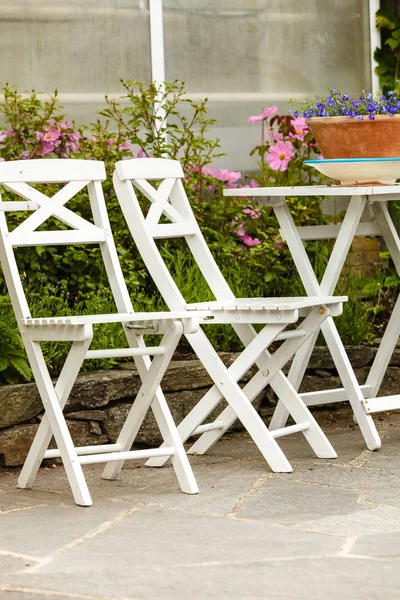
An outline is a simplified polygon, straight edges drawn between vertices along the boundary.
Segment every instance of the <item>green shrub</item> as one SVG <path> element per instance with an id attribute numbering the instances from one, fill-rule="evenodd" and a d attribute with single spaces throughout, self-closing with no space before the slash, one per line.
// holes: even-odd
<path id="1" fill-rule="evenodd" d="M 224 197 L 223 188 L 243 186 L 294 185 L 321 182 L 320 176 L 303 166 L 303 161 L 317 151 L 314 141 L 301 120 L 275 114 L 276 106 L 264 110 L 261 116 L 249 118 L 254 122 L 261 121 L 262 131 L 261 142 L 252 153 L 259 158 L 258 172 L 251 176 L 210 166 L 220 154 L 220 141 L 211 137 L 209 129 L 215 121 L 207 117 L 207 101 L 196 103 L 186 97 L 183 84 L 177 81 L 159 86 L 148 86 L 132 81 L 121 81 L 125 94 L 123 104 L 106 98 L 106 107 L 99 113 L 103 118 L 86 130 L 66 121 L 56 93 L 47 101 L 41 101 L 33 90 L 27 97 L 8 84 L 3 89 L 5 102 L 0 108 L 5 125 L 0 134 L 0 158 L 7 160 L 42 157 L 49 159 L 63 157 L 103 160 L 109 177 L 103 187 L 118 253 L 135 309 L 148 311 L 165 309 L 165 305 L 149 276 L 129 233 L 113 189 L 111 175 L 116 161 L 134 156 L 167 157 L 181 161 L 185 171 L 185 188 L 197 219 L 212 252 L 235 294 L 242 297 L 303 295 L 304 291 L 289 251 L 279 235 L 279 226 L 271 208 L 258 206 L 251 198 Z M 106 280 L 99 249 L 95 247 L 68 247 L 22 248 L 17 250 L 17 261 L 26 286 L 29 303 L 34 316 L 104 313 L 115 312 L 115 307 Z M 12 382 L 30 375 L 3 280 L 0 275 L 0 289 L 3 293 L 0 327 L 3 335 L 0 347 L 0 381 Z M 212 297 L 182 240 L 163 240 L 161 251 L 188 302 Z M 344 316 L 336 321 L 347 343 L 361 343 L 371 339 L 375 316 L 355 299 L 345 306 Z M 298 226 L 327 222 L 321 210 L 321 198 L 288 198 L 288 204 Z M 118 324 L 95 327 L 93 349 L 125 345 L 123 330 Z M 211 326 L 207 328 L 212 342 L 222 350 L 238 350 L 242 345 L 231 328 Z M 64 343 L 47 343 L 42 346 L 52 374 L 57 376 L 65 360 L 70 345 Z M 318 274 L 324 272 L 330 248 L 329 242 L 306 242 L 312 264 Z M 89 201 L 85 190 L 69 203 L 72 210 L 90 219 Z M 85 361 L 83 369 L 106 368 L 116 365 L 120 360 Z M 8 216 L 10 229 L 16 227 L 27 215 L 19 213 Z M 37 188 L 51 197 L 59 190 L 60 185 L 42 185 Z M 67 227 L 50 218 L 41 228 Z M 2 198 L 12 199 L 13 194 L 4 188 Z M 282 144 L 284 159 L 275 151 Z M 157 108 L 160 99 L 164 104 L 164 112 Z"/>

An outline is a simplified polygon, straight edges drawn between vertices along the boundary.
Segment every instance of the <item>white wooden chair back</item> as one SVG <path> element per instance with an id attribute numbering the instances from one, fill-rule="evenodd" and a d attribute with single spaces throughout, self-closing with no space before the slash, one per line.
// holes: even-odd
<path id="1" fill-rule="evenodd" d="M 170 274 L 154 240 L 184 237 L 201 272 L 216 300 L 231 300 L 235 297 L 213 257 L 205 241 L 187 197 L 182 181 L 184 174 L 179 161 L 154 158 L 144 158 L 120 161 L 116 163 L 113 181 L 120 202 L 128 222 L 141 224 L 135 230 L 134 239 L 143 259 L 170 309 L 177 310 L 185 307 L 186 302 Z M 151 205 L 145 216 L 135 190 L 141 192 Z M 157 189 L 149 181 L 162 180 Z M 162 217 L 166 218 L 170 222 L 160 223 Z"/>
<path id="2" fill-rule="evenodd" d="M 80 244 L 99 244 L 106 271 L 118 311 L 124 313 L 133 312 L 132 305 L 123 276 L 111 231 L 101 183 L 106 179 L 105 165 L 99 161 L 59 159 L 38 160 L 6 162 L 0 163 L 0 184 L 20 197 L 22 201 L 4 201 L 0 196 L 0 256 L 7 285 L 17 320 L 25 319 L 31 316 L 15 257 L 14 248 L 25 246 L 71 245 Z M 82 217 L 68 207 L 67 203 L 87 186 L 93 219 L 93 223 Z M 40 183 L 67 183 L 53 197 L 49 197 L 29 184 Z M 11 231 L 8 229 L 6 213 L 12 211 L 31 212 L 26 219 Z M 68 225 L 69 229 L 38 230 L 50 217 L 54 217 L 63 224 Z"/>
<path id="3" fill-rule="evenodd" d="M 208 308 L 212 313 L 211 320 L 202 320 L 201 323 L 226 323 L 232 325 L 245 348 L 229 368 L 225 366 L 202 329 L 186 336 L 215 385 L 210 389 L 177 428 L 183 441 L 194 435 L 201 435 L 188 452 L 202 455 L 226 432 L 238 416 L 273 470 L 283 472 L 291 471 L 291 466 L 274 438 L 302 431 L 318 457 L 335 457 L 335 453 L 319 426 L 281 369 L 318 327 L 318 322 L 331 314 L 340 314 L 342 298 L 323 297 L 311 298 L 236 298 L 218 267 L 203 237 L 183 187 L 183 171 L 178 161 L 152 158 L 117 162 L 113 180 L 117 196 L 134 240 L 155 283 L 171 310 Z M 187 304 L 171 275 L 155 243 L 156 238 L 184 237 L 203 276 L 216 300 Z M 251 403 L 266 386 L 270 385 L 293 417 L 295 425 L 270 433 Z M 229 404 L 213 423 L 204 422 L 223 397 Z M 237 382 L 254 363 L 259 369 L 243 390 Z M 300 312 L 295 307 L 305 309 L 302 313 L 305 318 L 295 331 L 284 331 L 288 325 L 297 321 Z M 272 356 L 267 349 L 276 339 L 284 342 Z M 149 211 L 142 210 L 138 190 L 150 203 Z M 151 466 L 161 466 L 166 461 L 162 458 L 148 461 Z M 264 327 L 257 333 L 252 324 L 263 323 Z M 151 182 L 161 181 L 157 189 Z"/>
<path id="4" fill-rule="evenodd" d="M 3 201 L 0 197 L 0 256 L 7 285 L 30 363 L 45 411 L 19 478 L 18 485 L 24 488 L 32 485 L 43 458 L 62 458 L 76 503 L 88 507 L 92 502 L 82 469 L 83 464 L 107 462 L 102 477 L 112 480 L 117 476 L 125 460 L 163 456 L 171 460 L 182 491 L 192 494 L 199 491 L 170 411 L 159 386 L 183 332 L 185 321 L 195 330 L 198 322 L 195 314 L 157 313 L 134 313 L 117 254 L 111 231 L 101 184 L 107 178 L 103 162 L 78 160 L 39 160 L 0 163 L 0 184 L 23 199 L 16 201 Z M 73 245 L 75 244 L 99 244 L 118 313 L 67 317 L 31 318 L 13 249 L 22 246 Z M 62 411 L 84 360 L 91 358 L 134 357 L 142 384 L 115 444 L 75 447 Z M 94 323 L 120 322 L 123 328 L 129 347 L 98 350 L 90 350 Z M 150 406 L 167 447 L 163 449 L 130 450 L 145 416 Z M 71 341 L 71 347 L 56 384 L 52 381 L 40 344 L 44 341 Z M 69 201 L 87 186 L 93 222 L 82 217 L 66 206 Z M 8 211 L 26 211 L 33 212 L 10 232 L 8 228 L 6 215 Z M 30 185 L 38 183 L 67 183 L 51 198 Z M 147 347 L 141 335 L 149 331 L 163 333 L 160 346 Z M 38 230 L 51 216 L 70 229 Z M 58 448 L 48 449 L 53 434 Z"/>

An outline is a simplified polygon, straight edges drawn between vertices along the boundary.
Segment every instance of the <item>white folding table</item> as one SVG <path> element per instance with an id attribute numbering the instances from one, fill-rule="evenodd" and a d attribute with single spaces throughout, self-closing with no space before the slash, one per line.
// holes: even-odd
<path id="1" fill-rule="evenodd" d="M 382 236 L 387 246 L 396 269 L 400 276 L 400 240 L 388 210 L 387 201 L 400 200 L 400 186 L 316 186 L 249 188 L 224 189 L 225 196 L 254 197 L 259 204 L 272 207 L 279 222 L 281 236 L 287 243 L 307 294 L 312 296 L 333 294 L 342 269 L 355 235 L 360 236 Z M 383 397 L 376 397 L 400 334 L 400 299 L 398 298 L 364 386 L 359 385 L 332 318 L 326 319 L 321 328 L 343 386 L 340 388 L 300 394 L 306 405 L 317 405 L 348 400 L 352 407 L 368 448 L 372 450 L 381 446 L 380 439 L 371 416 L 372 413 L 400 408 L 400 394 Z M 301 196 L 349 196 L 350 200 L 343 222 L 338 224 L 296 227 L 286 203 L 286 198 Z M 320 284 L 317 280 L 302 240 L 336 239 L 325 273 Z M 296 389 L 300 386 L 317 337 L 316 333 L 309 342 L 304 344 L 295 357 L 289 373 L 289 379 Z M 282 427 L 289 416 L 280 402 L 270 423 L 270 429 Z M 374 219 L 367 222 L 361 221 L 365 208 L 369 205 Z"/>

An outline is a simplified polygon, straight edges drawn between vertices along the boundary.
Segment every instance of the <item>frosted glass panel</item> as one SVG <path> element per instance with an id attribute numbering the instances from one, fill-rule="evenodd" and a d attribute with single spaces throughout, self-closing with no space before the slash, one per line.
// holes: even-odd
<path id="1" fill-rule="evenodd" d="M 57 88 L 60 94 L 99 94 L 120 92 L 119 77 L 149 82 L 151 78 L 148 2 L 136 0 L 16 0 L 12 2 L 2 0 L 0 4 L 0 51 L 1 81 L 17 84 L 20 90 L 33 89 L 44 92 L 50 92 Z M 94 120 L 96 103 L 70 105 L 63 103 L 79 120 Z"/>
<path id="2" fill-rule="evenodd" d="M 222 0 L 216 2 L 210 0 L 164 0 L 164 12 L 166 77 L 169 81 L 177 78 L 185 81 L 188 92 L 209 96 L 212 116 L 219 120 L 218 133 L 231 157 L 221 161 L 233 168 L 240 168 L 249 149 L 259 141 L 254 132 L 247 124 L 247 116 L 260 113 L 263 107 L 276 103 L 283 112 L 287 110 L 287 99 L 294 96 L 303 97 L 326 91 L 327 87 L 335 87 L 356 95 L 365 87 L 370 87 L 368 2 L 364 0 Z"/>

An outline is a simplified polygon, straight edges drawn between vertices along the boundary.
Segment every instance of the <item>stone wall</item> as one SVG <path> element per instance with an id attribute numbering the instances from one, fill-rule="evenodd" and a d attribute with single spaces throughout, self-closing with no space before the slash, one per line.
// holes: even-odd
<path id="1" fill-rule="evenodd" d="M 73 389 L 65 410 L 68 425 L 76 445 L 94 445 L 114 442 L 129 410 L 130 405 L 140 386 L 140 381 L 133 363 L 126 363 L 121 370 L 99 371 L 80 375 Z M 43 413 L 41 402 L 34 383 L 0 387 L 0 463 L 4 466 L 17 466 L 22 464 L 32 441 Z M 211 381 L 198 360 L 172 361 L 163 381 L 162 387 L 176 423 L 180 422 L 211 386 Z M 315 349 L 300 391 L 311 391 L 340 387 L 340 382 L 327 348 L 321 347 Z M 373 347 L 347 348 L 350 359 L 360 383 L 364 382 L 376 351 Z M 400 349 L 395 349 L 381 389 L 381 395 L 397 394 L 400 386 Z M 148 414 L 139 432 L 136 443 L 156 446 L 162 441 L 154 418 Z M 256 405 L 263 416 L 270 416 L 276 401 L 269 387 L 257 400 Z M 234 359 L 236 354 L 223 354 L 222 359 L 229 365 Z M 210 420 L 217 416 L 222 406 L 210 416 Z M 250 372 L 242 381 L 249 380 Z"/>

